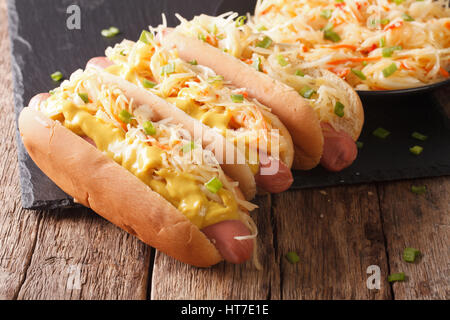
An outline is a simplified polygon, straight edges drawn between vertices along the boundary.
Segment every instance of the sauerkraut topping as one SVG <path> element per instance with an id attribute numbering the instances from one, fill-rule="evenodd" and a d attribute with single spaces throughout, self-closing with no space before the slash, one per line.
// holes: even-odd
<path id="1" fill-rule="evenodd" d="M 301 66 L 325 68 L 344 78 L 357 90 L 389 90 L 416 87 L 444 80 L 449 77 L 450 59 L 450 9 L 448 0 L 425 0 L 421 1 L 411 0 L 347 0 L 338 2 L 318 0 L 260 0 L 257 4 L 255 13 L 248 25 L 252 29 L 272 38 L 276 42 L 294 45 Z M 394 63 L 397 69 L 393 73 L 382 72 Z M 360 71 L 365 77 L 357 77 L 352 69 Z M 327 33 L 334 32 L 338 37 L 327 37 Z M 398 49 L 389 53 L 394 47 Z"/>

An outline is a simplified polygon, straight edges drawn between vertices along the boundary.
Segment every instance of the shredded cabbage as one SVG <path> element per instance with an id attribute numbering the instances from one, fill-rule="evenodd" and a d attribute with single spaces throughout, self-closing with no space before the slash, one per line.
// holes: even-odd
<path id="1" fill-rule="evenodd" d="M 389 90 L 416 87 L 444 80 L 449 77 L 448 70 L 450 66 L 450 9 L 448 0 L 425 0 L 421 1 L 411 0 L 396 1 L 388 0 L 347 0 L 340 2 L 317 0 L 258 0 L 254 15 L 248 25 L 254 31 L 263 29 L 262 33 L 272 38 L 275 42 L 295 45 L 298 58 L 301 62 L 300 66 L 325 68 L 344 78 L 357 90 Z M 397 70 L 386 78 L 382 71 L 392 63 L 396 64 Z M 334 38 L 335 42 L 326 38 L 324 28 L 336 33 L 340 38 Z M 383 54 L 383 48 L 398 47 L 392 54 Z M 354 74 L 350 69 L 356 69 L 362 72 L 366 79 L 362 79 Z"/>

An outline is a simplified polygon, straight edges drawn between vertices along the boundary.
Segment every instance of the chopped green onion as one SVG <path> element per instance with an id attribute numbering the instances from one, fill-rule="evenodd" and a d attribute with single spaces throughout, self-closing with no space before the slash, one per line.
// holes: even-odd
<path id="1" fill-rule="evenodd" d="M 394 51 L 397 50 L 401 50 L 403 49 L 402 46 L 392 46 L 394 47 L 383 48 L 382 51 L 382 56 L 385 57 L 391 57 Z"/>
<path id="2" fill-rule="evenodd" d="M 154 88 L 157 84 L 157 83 L 150 81 L 146 79 L 145 78 L 142 82 L 142 84 L 144 87 L 145 88 Z"/>
<path id="3" fill-rule="evenodd" d="M 345 1 L 343 0 L 335 0 L 336 3 L 342 3 Z"/>
<path id="4" fill-rule="evenodd" d="M 388 276 L 388 280 L 389 282 L 404 281 L 405 279 L 405 275 L 402 271 L 401 273 L 395 273 Z"/>
<path id="5" fill-rule="evenodd" d="M 337 33 L 330 29 L 326 30 L 324 30 L 324 39 L 329 40 L 334 42 L 338 42 L 342 40 L 341 39 L 339 35 Z"/>
<path id="6" fill-rule="evenodd" d="M 328 20 L 329 19 L 330 19 L 332 14 L 332 10 L 328 9 L 324 9 L 326 10 L 322 10 L 320 14 L 321 17 Z"/>
<path id="7" fill-rule="evenodd" d="M 271 47 L 270 46 L 273 42 L 273 41 L 270 37 L 266 36 L 262 40 L 256 43 L 257 48 L 258 47 L 265 48 Z"/>
<path id="8" fill-rule="evenodd" d="M 239 16 L 236 20 L 236 27 L 240 27 L 244 25 L 247 18 L 246 16 Z"/>
<path id="9" fill-rule="evenodd" d="M 295 264 L 299 262 L 300 260 L 300 259 L 297 253 L 295 252 L 288 252 L 285 256 L 288 261 L 292 264 Z"/>
<path id="10" fill-rule="evenodd" d="M 125 50 L 121 50 L 123 51 L 120 51 L 120 53 L 122 56 L 126 56 Z"/>
<path id="11" fill-rule="evenodd" d="M 267 31 L 268 30 L 266 26 L 262 25 L 260 26 L 256 29 L 260 32 L 263 31 Z"/>
<path id="12" fill-rule="evenodd" d="M 210 192 L 214 193 L 217 193 L 223 186 L 221 182 L 218 178 L 214 177 L 209 181 L 206 183 L 205 182 L 205 186 Z"/>
<path id="13" fill-rule="evenodd" d="M 241 94 L 232 94 L 231 96 L 231 100 L 235 103 L 242 103 L 244 100 L 244 96 Z"/>
<path id="14" fill-rule="evenodd" d="M 427 189 L 428 188 L 424 185 L 422 186 L 418 186 L 412 185 L 411 187 L 411 191 L 414 193 L 419 195 L 422 194 L 426 193 Z"/>
<path id="15" fill-rule="evenodd" d="M 402 14 L 402 19 L 405 21 L 414 21 L 414 19 L 409 15 L 405 13 Z"/>
<path id="16" fill-rule="evenodd" d="M 151 136 L 156 134 L 156 129 L 151 121 L 145 121 L 143 124 L 143 126 L 144 130 L 147 135 L 151 135 Z"/>
<path id="17" fill-rule="evenodd" d="M 198 65 L 197 59 L 196 61 L 195 59 L 188 62 L 192 65 Z"/>
<path id="18" fill-rule="evenodd" d="M 123 109 L 119 114 L 119 118 L 122 122 L 126 123 L 130 123 L 132 119 L 132 114 L 130 114 L 127 110 Z"/>
<path id="19" fill-rule="evenodd" d="M 390 76 L 396 72 L 398 68 L 397 67 L 395 63 L 393 63 L 387 67 L 386 68 L 382 70 L 382 72 L 385 78 L 389 77 Z"/>
<path id="20" fill-rule="evenodd" d="M 161 69 L 161 75 L 167 75 L 175 72 L 175 68 L 174 64 L 166 64 L 168 65 L 164 65 Z"/>
<path id="21" fill-rule="evenodd" d="M 367 79 L 363 72 L 359 70 L 355 69 L 351 69 L 352 73 L 353 73 L 359 78 L 362 80 L 366 80 Z"/>
<path id="22" fill-rule="evenodd" d="M 183 145 L 182 149 L 183 153 L 187 153 L 194 149 L 195 149 L 195 145 L 193 141 L 190 142 L 190 143 Z"/>
<path id="23" fill-rule="evenodd" d="M 150 32 L 146 30 L 143 30 L 140 36 L 139 41 L 140 41 L 146 44 L 150 44 L 150 40 L 153 39 L 153 34 Z"/>
<path id="24" fill-rule="evenodd" d="M 84 103 L 88 103 L 89 101 L 89 97 L 87 93 L 78 93 L 78 96 L 82 99 Z"/>
<path id="25" fill-rule="evenodd" d="M 384 47 L 386 44 L 385 38 L 383 37 L 381 37 L 379 41 L 379 45 L 380 47 Z"/>
<path id="26" fill-rule="evenodd" d="M 52 74 L 51 75 L 52 80 L 56 82 L 58 82 L 62 80 L 63 78 L 63 74 L 59 71 L 57 71 Z"/>
<path id="27" fill-rule="evenodd" d="M 255 58 L 252 64 L 252 67 L 256 69 L 258 71 L 262 71 L 262 68 L 261 61 L 260 57 L 256 57 L 256 60 Z"/>
<path id="28" fill-rule="evenodd" d="M 369 65 L 368 64 L 368 62 L 366 61 L 362 61 L 362 65 L 365 66 Z"/>
<path id="29" fill-rule="evenodd" d="M 416 257 L 417 257 L 421 254 L 420 251 L 414 248 L 405 248 L 403 254 L 403 260 L 411 263 L 415 261 Z"/>
<path id="30" fill-rule="evenodd" d="M 119 33 L 120 35 L 120 30 L 118 28 L 114 27 L 110 27 L 109 29 L 105 29 L 101 31 L 102 36 L 107 38 L 111 38 L 117 36 Z"/>
<path id="31" fill-rule="evenodd" d="M 311 87 L 307 86 L 304 87 L 299 91 L 300 95 L 304 97 L 305 98 L 310 99 L 315 92 Z"/>
<path id="32" fill-rule="evenodd" d="M 217 35 L 218 31 L 218 28 L 216 24 L 214 24 L 212 32 L 214 35 Z"/>
<path id="33" fill-rule="evenodd" d="M 394 3 L 397 5 L 399 5 L 405 1 L 403 0 L 394 0 Z"/>
<path id="34" fill-rule="evenodd" d="M 297 76 L 304 77 L 305 76 L 304 72 L 300 70 L 296 70 L 295 75 Z"/>
<path id="35" fill-rule="evenodd" d="M 203 41 L 206 42 L 206 36 L 202 34 L 198 34 L 198 39 Z"/>
<path id="36" fill-rule="evenodd" d="M 283 55 L 277 55 L 276 57 L 278 62 L 280 66 L 284 67 L 288 65 L 289 63 L 285 58 Z"/>
<path id="37" fill-rule="evenodd" d="M 334 28 L 334 24 L 332 22 L 328 22 L 324 27 L 325 28 L 320 29 L 323 31 L 332 30 Z"/>
<path id="38" fill-rule="evenodd" d="M 412 154 L 416 155 L 420 155 L 422 153 L 423 149 L 423 147 L 419 146 L 414 146 L 409 149 Z"/>
<path id="39" fill-rule="evenodd" d="M 337 116 L 342 117 L 344 117 L 345 113 L 344 114 L 344 109 L 345 107 L 341 102 L 337 101 L 335 105 L 334 112 Z"/>
<path id="40" fill-rule="evenodd" d="M 370 20 L 369 21 L 370 27 L 373 28 L 377 27 L 379 22 L 377 19 L 372 19 Z"/>
<path id="41" fill-rule="evenodd" d="M 49 93 L 51 95 L 53 95 L 57 92 L 54 90 L 50 90 Z"/>
<path id="42" fill-rule="evenodd" d="M 379 138 L 385 139 L 386 138 L 390 135 L 390 132 L 387 130 L 381 127 L 380 127 L 373 131 L 373 135 Z"/>
<path id="43" fill-rule="evenodd" d="M 220 75 L 216 75 L 218 76 L 210 77 L 208 78 L 208 82 L 212 84 L 215 83 L 224 81 L 224 77 Z"/>
<path id="44" fill-rule="evenodd" d="M 358 141 L 357 140 L 356 145 L 358 149 L 362 149 L 364 145 L 364 143 L 360 141 Z"/>
<path id="45" fill-rule="evenodd" d="M 422 141 L 426 141 L 428 137 L 427 136 L 422 134 L 418 132 L 413 132 L 411 136 L 416 139 Z"/>
<path id="46" fill-rule="evenodd" d="M 381 19 L 380 22 L 381 25 L 386 25 L 390 23 L 390 19 L 386 19 L 388 18 L 384 19 Z"/>

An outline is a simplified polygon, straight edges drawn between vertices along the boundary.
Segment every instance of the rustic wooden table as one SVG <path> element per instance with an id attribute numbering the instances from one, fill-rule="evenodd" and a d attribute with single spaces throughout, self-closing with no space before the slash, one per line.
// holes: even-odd
<path id="1" fill-rule="evenodd" d="M 260 231 L 259 242 L 263 271 L 257 271 L 249 264 L 237 266 L 222 263 L 210 269 L 200 269 L 184 265 L 156 251 L 86 209 L 51 211 L 30 211 L 22 209 L 21 205 L 15 139 L 15 124 L 13 110 L 13 92 L 5 0 L 0 0 L 0 138 L 0 299 L 450 299 L 450 177 L 373 184 L 287 192 L 280 195 L 259 197 L 256 201 L 261 208 L 254 214 Z M 372 265 L 380 266 L 381 274 L 381 289 L 368 289 L 366 283 L 368 277 L 367 268 Z M 404 247 L 416 247 L 424 254 L 417 263 L 409 264 L 401 260 Z M 389 284 L 386 279 L 389 273 L 406 272 L 407 282 Z M 299 252 L 300 262 L 294 266 L 283 257 L 291 250 Z M 412 184 L 427 185 L 427 193 L 419 196 L 409 191 Z M 439 99 L 446 102 L 450 116 L 449 90 L 437 93 Z"/>

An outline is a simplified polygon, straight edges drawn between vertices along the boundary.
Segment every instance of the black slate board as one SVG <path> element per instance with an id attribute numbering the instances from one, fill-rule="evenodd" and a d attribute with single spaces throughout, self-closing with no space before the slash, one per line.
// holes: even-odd
<path id="1" fill-rule="evenodd" d="M 177 21 L 173 14 L 179 13 L 188 18 L 201 13 L 213 14 L 225 12 L 234 8 L 244 13 L 253 7 L 254 1 L 221 0 L 129 0 L 8 0 L 8 7 L 15 91 L 15 108 L 17 115 L 33 95 L 40 92 L 45 92 L 56 86 L 48 75 L 59 69 L 67 76 L 79 68 L 83 68 L 89 58 L 103 54 L 105 48 L 125 38 L 136 39 L 147 26 L 161 23 L 161 12 L 166 14 L 169 25 L 175 25 Z M 450 175 L 450 125 L 448 119 L 443 114 L 439 105 L 430 95 L 416 95 L 407 99 L 395 100 L 379 100 L 365 101 L 366 123 L 360 140 L 365 144 L 356 161 L 351 167 L 339 173 L 329 173 L 320 168 L 305 172 L 295 172 L 294 188 L 320 187 L 333 185 L 446 175 Z M 42 208 L 49 209 L 74 205 L 72 199 L 53 184 L 35 165 L 26 152 L 17 133 L 23 208 Z M 81 8 L 81 30 L 70 30 L 66 29 L 67 8 L 74 3 Z M 113 39 L 104 39 L 99 31 L 110 26 L 116 26 L 122 31 L 121 35 Z M 370 133 L 380 125 L 393 132 L 385 141 L 374 137 Z M 414 130 L 427 134 L 430 138 L 423 143 L 414 140 L 409 136 Z M 418 157 L 411 155 L 407 149 L 416 144 L 424 146 L 424 153 Z"/>

